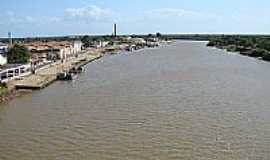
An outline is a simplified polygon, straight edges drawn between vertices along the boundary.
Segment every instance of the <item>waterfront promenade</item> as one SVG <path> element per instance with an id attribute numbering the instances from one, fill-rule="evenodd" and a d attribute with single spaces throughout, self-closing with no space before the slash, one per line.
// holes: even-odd
<path id="1" fill-rule="evenodd" d="M 77 57 L 73 57 L 69 59 L 65 62 L 64 63 L 58 62 L 49 65 L 37 70 L 36 73 L 25 77 L 23 77 L 20 79 L 14 80 L 8 83 L 8 88 L 12 90 L 13 89 L 31 89 L 35 90 L 36 89 L 40 89 L 45 87 L 56 80 L 57 73 L 64 71 L 67 71 L 76 66 L 80 65 L 84 65 L 84 64 L 101 57 L 101 55 L 98 51 L 92 52 L 88 52 L 86 51 L 83 53 L 79 55 L 81 56 Z"/>

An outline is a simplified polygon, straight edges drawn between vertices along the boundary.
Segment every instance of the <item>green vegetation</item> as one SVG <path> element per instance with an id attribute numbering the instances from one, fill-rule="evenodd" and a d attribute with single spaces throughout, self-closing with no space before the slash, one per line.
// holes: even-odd
<path id="1" fill-rule="evenodd" d="M 98 42 L 101 41 L 108 41 L 110 42 L 109 45 L 113 45 L 113 37 L 111 36 L 106 35 L 104 36 L 92 36 L 86 35 L 82 37 L 81 40 L 84 45 L 84 47 L 87 47 L 85 48 L 93 46 Z"/>
<path id="2" fill-rule="evenodd" d="M 8 91 L 8 88 L 6 83 L 2 83 L 1 81 L 0 86 L 0 95 L 2 95 Z"/>
<path id="3" fill-rule="evenodd" d="M 26 47 L 16 44 L 9 50 L 9 51 L 7 55 L 8 61 L 8 63 L 14 64 L 15 63 L 19 63 L 21 64 L 28 63 L 30 59 L 30 53 Z"/>
<path id="4" fill-rule="evenodd" d="M 93 38 L 90 38 L 92 37 L 85 35 L 87 36 L 83 36 L 81 40 L 84 45 L 85 48 L 86 46 L 86 48 L 91 46 L 94 45 L 93 42 Z"/>
<path id="5" fill-rule="evenodd" d="M 158 32 L 156 33 L 156 37 L 161 38 L 162 38 L 162 34 Z"/>
<path id="6" fill-rule="evenodd" d="M 242 35 L 244 36 L 236 35 L 230 35 L 224 36 L 226 35 L 220 35 L 222 36 L 214 37 L 210 38 L 209 42 L 207 46 L 220 48 L 221 49 L 226 49 L 227 51 L 234 52 L 238 52 L 243 55 L 253 57 L 260 57 L 264 60 L 270 61 L 270 36 L 248 35 Z"/>

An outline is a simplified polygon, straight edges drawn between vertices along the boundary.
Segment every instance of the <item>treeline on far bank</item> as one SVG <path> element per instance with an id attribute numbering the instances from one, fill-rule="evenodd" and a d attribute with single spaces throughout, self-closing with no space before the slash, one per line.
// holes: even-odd
<path id="1" fill-rule="evenodd" d="M 222 49 L 224 49 L 230 52 L 237 52 L 243 55 L 253 57 L 260 58 L 267 61 L 270 61 L 270 36 L 264 35 L 222 35 L 220 36 L 216 36 L 209 39 L 209 44 L 208 42 L 207 46 L 212 47 L 216 47 Z"/>

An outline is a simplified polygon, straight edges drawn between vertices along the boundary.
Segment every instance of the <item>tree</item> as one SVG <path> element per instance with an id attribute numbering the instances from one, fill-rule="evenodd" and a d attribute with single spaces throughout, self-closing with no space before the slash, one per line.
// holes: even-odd
<path id="1" fill-rule="evenodd" d="M 162 35 L 162 34 L 158 32 L 157 34 L 156 32 L 156 37 L 160 38 Z"/>
<path id="2" fill-rule="evenodd" d="M 31 56 L 29 51 L 26 47 L 21 45 L 15 44 L 9 51 L 7 55 L 8 63 L 19 63 L 21 64 L 28 63 L 30 59 L 30 55 Z"/>
<path id="3" fill-rule="evenodd" d="M 146 36 L 149 38 L 155 37 L 153 35 L 153 34 L 150 33 Z"/>
<path id="4" fill-rule="evenodd" d="M 81 40 L 84 46 L 85 47 L 89 47 L 91 44 L 91 37 L 87 35 L 86 35 L 84 36 L 83 36 Z"/>

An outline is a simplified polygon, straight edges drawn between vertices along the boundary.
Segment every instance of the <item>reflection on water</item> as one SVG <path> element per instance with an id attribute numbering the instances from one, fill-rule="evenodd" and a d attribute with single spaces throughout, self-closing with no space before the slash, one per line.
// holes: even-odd
<path id="1" fill-rule="evenodd" d="M 80 159 L 95 159 L 100 160 L 113 159 L 117 160 L 121 159 L 138 160 L 145 159 L 180 160 L 206 159 L 221 160 L 226 159 L 253 160 L 257 159 L 264 160 L 270 159 L 269 151 L 270 137 L 270 105 L 269 94 L 270 64 L 260 61 L 236 55 L 231 55 L 219 50 L 206 48 L 204 42 L 186 42 L 180 41 L 172 46 L 138 52 L 134 54 L 125 54 L 106 57 L 88 65 L 85 73 L 81 75 L 79 79 L 71 83 L 58 82 L 47 88 L 32 95 L 22 97 L 0 106 L 0 159 L 7 160 L 21 159 L 25 160 L 32 159 L 65 159 L 69 160 Z"/>

